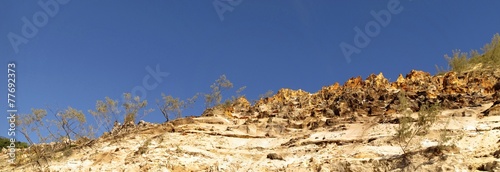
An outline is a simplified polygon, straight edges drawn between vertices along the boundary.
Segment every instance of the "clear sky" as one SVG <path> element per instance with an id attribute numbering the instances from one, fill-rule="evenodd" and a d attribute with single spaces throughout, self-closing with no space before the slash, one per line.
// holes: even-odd
<path id="1" fill-rule="evenodd" d="M 94 109 L 96 101 L 108 96 L 119 101 L 123 93 L 141 90 L 146 92 L 135 92 L 147 100 L 155 110 L 143 119 L 152 122 L 161 122 L 165 120 L 154 104 L 162 92 L 176 97 L 187 98 L 198 92 L 209 92 L 211 83 L 224 73 L 237 87 L 248 86 L 244 93 L 252 101 L 268 90 L 276 91 L 281 88 L 302 89 L 311 93 L 336 82 L 344 83 L 349 77 L 358 76 L 365 78 L 370 74 L 382 72 L 393 82 L 400 73 L 407 74 L 412 68 L 436 73 L 435 65 L 446 66 L 444 55 L 455 49 L 468 50 L 481 48 L 485 43 L 489 43 L 494 34 L 500 32 L 500 1 L 429 1 L 405 0 L 363 1 L 301 0 L 279 1 L 222 0 L 208 1 L 147 1 L 47 0 L 31 1 L 1 0 L 0 5 L 0 56 L 3 62 L 2 69 L 7 71 L 7 63 L 13 61 L 17 63 L 16 102 L 20 113 L 30 113 L 31 108 L 65 109 L 69 105 L 88 114 L 88 109 Z M 201 115 L 204 105 L 200 98 L 194 109 L 185 111 L 184 115 Z M 1 87 L 7 95 L 7 73 L 0 76 L 3 83 Z M 0 136 L 7 136 L 7 127 L 5 122 L 0 122 Z M 349 46 L 347 55 L 341 48 L 342 43 Z M 153 76 L 147 66 L 155 73 L 157 66 L 161 73 Z M 7 109 L 7 99 L 5 94 L 2 106 Z M 146 77 L 148 87 L 142 83 Z"/>

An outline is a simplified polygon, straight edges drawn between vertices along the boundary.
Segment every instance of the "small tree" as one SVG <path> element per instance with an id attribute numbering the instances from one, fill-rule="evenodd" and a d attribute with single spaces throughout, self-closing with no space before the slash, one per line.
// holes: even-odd
<path id="1" fill-rule="evenodd" d="M 425 104 L 421 105 L 416 122 L 414 120 L 411 116 L 412 111 L 408 109 L 409 107 L 409 101 L 406 96 L 405 92 L 401 91 L 398 95 L 398 98 L 400 103 L 399 108 L 399 112 L 402 113 L 402 117 L 399 118 L 399 124 L 396 129 L 396 139 L 405 155 L 408 151 L 408 147 L 415 137 L 416 136 L 422 134 L 427 133 L 431 126 L 436 122 L 439 111 L 439 104 L 432 104 L 434 105 Z"/>
<path id="2" fill-rule="evenodd" d="M 46 119 L 47 115 L 47 111 L 44 109 L 32 109 L 32 113 L 31 114 L 27 114 L 20 116 L 19 121 L 20 122 L 19 126 L 21 126 L 21 133 L 27 137 L 29 138 L 28 132 L 34 132 L 38 137 L 38 142 L 41 143 L 46 143 L 52 141 L 57 141 L 57 133 L 54 133 L 49 121 Z M 48 136 L 45 136 L 41 131 L 43 130 L 48 132 Z"/>
<path id="3" fill-rule="evenodd" d="M 205 100 L 206 106 L 207 108 L 215 106 L 220 104 L 222 100 L 222 91 L 224 91 L 233 87 L 233 83 L 232 83 L 227 79 L 225 75 L 223 75 L 218 79 L 210 86 L 211 90 L 211 93 L 207 94 L 205 94 Z"/>
<path id="4" fill-rule="evenodd" d="M 139 96 L 133 97 L 133 99 L 130 93 L 124 93 L 123 97 L 124 97 L 125 102 L 124 102 L 123 106 L 125 110 L 125 116 L 124 123 L 126 124 L 131 123 L 135 123 L 137 115 L 140 109 L 145 108 L 147 105 L 147 100 L 143 100 L 141 101 Z M 152 111 L 151 108 L 150 110 L 146 110 L 144 111 L 144 115 Z"/>
<path id="5" fill-rule="evenodd" d="M 32 114 L 22 114 L 17 117 L 16 125 L 20 127 L 19 131 L 26 139 L 30 145 L 29 153 L 34 155 L 29 157 L 30 161 L 35 162 L 41 167 L 44 160 L 46 163 L 53 152 L 58 150 L 57 147 L 61 144 L 56 144 L 55 146 L 49 145 L 35 145 L 35 140 L 29 136 L 35 133 L 38 137 L 38 143 L 45 143 L 54 142 L 63 143 L 65 147 L 71 147 L 72 143 L 72 139 L 78 139 L 84 137 L 90 137 L 93 135 L 92 128 L 85 128 L 85 124 L 86 120 L 85 116 L 82 112 L 69 106 L 67 110 L 52 112 L 54 118 L 48 121 L 47 110 L 43 109 L 32 109 Z"/>
<path id="6" fill-rule="evenodd" d="M 175 114 L 176 118 L 181 118 L 182 116 L 182 112 L 184 109 L 189 107 L 194 104 L 199 94 L 195 94 L 192 98 L 188 98 L 187 100 L 180 100 L 180 98 L 175 98 L 170 95 L 166 96 L 166 95 L 162 93 L 163 104 L 160 104 L 160 101 L 157 100 L 157 106 L 160 110 L 165 118 L 167 123 L 169 120 L 169 115 L 174 114 Z"/>
<path id="7" fill-rule="evenodd" d="M 27 114 L 21 114 L 16 117 L 16 126 L 19 126 L 20 128 L 19 132 L 25 137 L 28 142 L 30 146 L 30 151 L 34 151 L 30 159 L 32 162 L 36 162 L 39 167 L 42 167 L 42 159 L 46 162 L 48 161 L 46 154 L 54 150 L 45 150 L 38 146 L 34 146 L 35 143 L 29 134 L 30 132 L 35 133 L 38 137 L 38 143 L 45 143 L 52 138 L 57 137 L 49 129 L 48 125 L 45 124 L 44 120 L 47 115 L 47 111 L 43 109 L 31 109 L 33 113 Z M 49 132 L 49 136 L 44 136 L 41 131 L 45 129 Z"/>
<path id="8" fill-rule="evenodd" d="M 56 120 L 54 122 L 57 128 L 60 133 L 59 136 L 59 140 L 66 144 L 69 147 L 71 147 L 71 140 L 74 139 L 76 140 L 85 136 L 84 131 L 86 130 L 84 124 L 86 120 L 85 116 L 81 110 L 78 110 L 71 107 L 68 107 L 65 111 L 59 112 L 55 115 Z"/>
<path id="9" fill-rule="evenodd" d="M 104 101 L 100 100 L 97 101 L 96 106 L 96 111 L 89 110 L 89 113 L 93 115 L 96 121 L 99 130 L 102 125 L 104 127 L 107 132 L 109 132 L 112 130 L 113 124 L 114 121 L 118 121 L 118 115 L 120 114 L 120 110 L 118 108 L 118 101 L 112 99 L 106 96 Z"/>

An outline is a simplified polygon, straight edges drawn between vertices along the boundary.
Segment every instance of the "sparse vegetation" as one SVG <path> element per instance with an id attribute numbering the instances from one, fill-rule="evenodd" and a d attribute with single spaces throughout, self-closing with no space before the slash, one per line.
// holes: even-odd
<path id="1" fill-rule="evenodd" d="M 445 59 L 446 59 L 452 71 L 454 71 L 458 73 L 460 73 L 466 70 L 470 67 L 469 58 L 470 57 L 468 53 L 464 52 L 462 52 L 459 50 L 453 50 L 452 53 L 452 57 L 445 55 Z"/>
<path id="2" fill-rule="evenodd" d="M 140 110 L 146 107 L 147 105 L 147 100 L 143 100 L 141 101 L 139 96 L 136 96 L 132 98 L 132 95 L 129 93 L 124 93 L 123 98 L 124 96 L 124 101 L 123 106 L 125 110 L 125 117 L 124 122 L 125 124 L 134 123 L 136 122 L 136 118 Z M 144 110 L 143 115 L 144 116 L 153 110 L 149 109 L 148 110 Z"/>
<path id="3" fill-rule="evenodd" d="M 411 116 L 412 112 L 409 108 L 409 100 L 406 96 L 405 92 L 401 91 L 398 95 L 398 99 L 400 103 L 399 106 L 399 112 L 403 114 L 399 119 L 399 124 L 396 129 L 396 138 L 399 145 L 404 153 L 404 154 L 408 153 L 408 149 L 414 138 L 418 135 L 422 135 L 427 133 L 432 125 L 436 122 L 439 111 L 439 104 L 434 104 L 432 105 L 428 104 L 424 104 L 420 106 L 420 110 L 417 112 L 418 116 L 416 120 Z"/>
<path id="4" fill-rule="evenodd" d="M 120 112 L 118 105 L 118 101 L 112 99 L 106 96 L 104 101 L 100 100 L 97 101 L 96 106 L 96 111 L 89 110 L 89 112 L 94 118 L 98 127 L 102 127 L 101 126 L 105 128 L 105 131 L 109 132 L 112 130 L 113 124 L 114 121 L 118 121 L 118 116 Z"/>
<path id="5" fill-rule="evenodd" d="M 211 86 L 211 92 L 207 94 L 204 94 L 205 98 L 205 103 L 207 108 L 216 107 L 218 107 L 223 109 L 227 109 L 231 107 L 236 100 L 241 97 L 245 96 L 241 94 L 246 88 L 246 86 L 241 87 L 237 90 L 236 91 L 236 96 L 232 96 L 230 99 L 226 99 L 222 104 L 221 102 L 223 98 L 222 93 L 222 92 L 232 88 L 233 87 L 233 83 L 227 79 L 225 75 L 222 75 Z"/>
<path id="6" fill-rule="evenodd" d="M 32 109 L 32 114 L 20 114 L 17 121 L 16 119 L 17 124 L 20 128 L 19 132 L 28 140 L 30 146 L 26 153 L 33 155 L 24 160 L 17 161 L 17 163 L 24 163 L 35 162 L 39 168 L 44 167 L 43 163 L 46 163 L 56 152 L 63 151 L 63 155 L 67 155 L 70 154 L 72 146 L 72 140 L 75 140 L 86 137 L 92 137 L 93 133 L 92 127 L 86 129 L 86 118 L 82 111 L 69 107 L 65 110 L 57 111 L 50 111 L 53 115 L 52 121 L 48 119 L 48 111 L 44 109 Z M 34 138 L 31 138 L 30 133 L 34 134 L 38 137 L 36 138 L 39 144 L 35 144 Z"/>
<path id="7" fill-rule="evenodd" d="M 227 79 L 225 75 L 220 76 L 210 87 L 211 89 L 211 92 L 207 94 L 203 95 L 205 96 L 205 103 L 207 108 L 213 107 L 221 104 L 222 98 L 222 91 L 228 90 L 229 89 L 233 87 L 233 83 L 232 83 Z"/>
<path id="8" fill-rule="evenodd" d="M 198 94 L 196 94 L 192 97 L 187 99 L 188 100 L 180 100 L 180 98 L 175 98 L 170 95 L 166 95 L 162 93 L 163 105 L 162 103 L 161 105 L 159 100 L 157 100 L 157 106 L 160 110 L 165 118 L 166 118 L 166 122 L 170 121 L 169 115 L 174 114 L 175 114 L 176 118 L 181 118 L 182 116 L 182 111 L 186 108 L 191 107 L 195 102 L 198 97 Z"/>
<path id="9" fill-rule="evenodd" d="M 57 140 L 66 144 L 68 146 L 66 147 L 71 147 L 72 139 L 74 140 L 87 136 L 85 132 L 84 131 L 86 130 L 84 124 L 86 123 L 86 119 L 85 116 L 82 111 L 77 110 L 71 107 L 68 107 L 68 109 L 64 111 L 56 113 L 55 118 L 57 120 L 53 120 L 53 124 L 54 123 L 56 128 L 57 128 L 56 132 L 58 136 Z"/>
<path id="10" fill-rule="evenodd" d="M 18 159 L 17 163 L 26 162 L 34 162 L 39 166 L 37 167 L 42 167 L 42 159 L 47 161 L 46 153 L 42 150 L 40 146 L 35 146 L 33 141 L 27 131 L 34 132 L 39 138 L 39 142 L 42 143 L 48 139 L 42 135 L 41 130 L 43 125 L 43 119 L 47 114 L 46 110 L 42 109 L 32 109 L 32 114 L 24 114 L 17 116 L 19 120 L 16 120 L 17 126 L 20 126 L 21 130 L 19 131 L 26 139 L 29 143 L 30 147 L 29 151 L 32 155 L 29 160 L 21 161 Z"/>
<path id="11" fill-rule="evenodd" d="M 131 123 L 135 123 L 140 110 L 145 108 L 148 104 L 147 100 L 140 100 L 139 96 L 132 97 L 131 93 L 123 93 L 123 99 L 124 101 L 122 105 L 123 109 L 119 109 L 119 102 L 108 97 L 105 97 L 105 100 L 97 100 L 95 110 L 87 110 L 94 118 L 99 129 L 103 126 L 106 132 L 111 132 L 114 122 L 119 122 L 119 117 L 124 110 L 124 118 L 123 122 L 126 124 Z M 152 109 L 144 109 L 142 117 L 146 115 L 152 111 Z"/>
<path id="12" fill-rule="evenodd" d="M 243 86 L 241 87 L 237 90 L 236 90 L 235 94 L 236 92 L 236 96 L 232 96 L 230 101 L 235 102 L 238 98 L 246 96 L 241 94 L 246 88 L 246 86 Z"/>
<path id="13" fill-rule="evenodd" d="M 226 99 L 222 104 L 223 97 L 222 92 L 233 88 L 233 83 L 227 79 L 225 75 L 221 75 L 210 87 L 212 92 L 204 94 L 203 95 L 205 99 L 205 104 L 206 108 L 216 107 L 220 107 L 224 109 L 228 108 L 240 97 L 245 96 L 241 94 L 246 88 L 246 86 L 240 87 L 236 92 L 236 96 L 232 96 L 230 99 Z M 178 118 L 182 117 L 182 111 L 192 106 L 198 98 L 200 93 L 195 94 L 194 96 L 185 100 L 182 100 L 179 98 L 174 97 L 170 95 L 166 95 L 162 93 L 162 97 L 163 101 L 157 100 L 157 106 L 160 110 L 165 118 L 167 122 L 170 121 L 170 115 L 174 114 Z"/>
<path id="14" fill-rule="evenodd" d="M 448 127 L 449 124 L 453 117 L 450 117 L 446 122 L 445 127 L 438 132 L 440 132 L 439 135 L 438 144 L 436 147 L 437 151 L 441 152 L 444 150 L 445 150 L 456 147 L 455 143 L 462 139 L 464 135 L 463 132 L 459 131 L 456 131 L 459 133 L 455 133 L 449 130 Z"/>
<path id="15" fill-rule="evenodd" d="M 97 100 L 94 110 L 87 110 L 94 117 L 96 128 L 88 124 L 86 116 L 82 111 L 71 107 L 61 110 L 32 109 L 31 114 L 22 114 L 17 116 L 16 124 L 20 128 L 19 132 L 25 137 L 29 144 L 17 142 L 16 147 L 29 147 L 21 153 L 33 155 L 31 156 L 20 156 L 16 161 L 16 165 L 33 163 L 37 169 L 43 170 L 47 168 L 47 164 L 52 160 L 56 160 L 72 155 L 74 147 L 85 144 L 94 138 L 94 129 L 107 133 L 111 132 L 113 128 L 113 124 L 123 119 L 123 124 L 135 123 L 139 114 L 148 104 L 147 100 L 142 100 L 137 96 L 133 97 L 130 93 L 123 93 L 123 102 L 119 102 L 108 97 L 103 100 Z M 223 99 L 222 92 L 229 90 L 233 87 L 233 83 L 227 79 L 225 75 L 221 75 L 211 86 L 211 93 L 204 94 L 206 107 L 229 107 L 239 98 L 245 96 L 241 94 L 245 89 L 245 85 L 237 90 L 235 95 L 221 103 Z M 199 92 L 192 97 L 185 100 L 168 95 L 162 94 L 162 101 L 157 101 L 157 105 L 168 122 L 173 114 L 178 118 L 182 117 L 183 110 L 192 106 L 198 98 Z M 141 154 L 145 153 L 146 148 L 150 141 L 148 140 L 139 149 L 136 153 Z M 0 143 L 1 148 L 5 147 L 9 140 L 1 138 Z M 151 109 L 145 109 L 144 116 L 153 110 Z M 177 151 L 183 151 L 179 146 Z M 32 138 L 34 134 L 37 138 Z"/>
<path id="16" fill-rule="evenodd" d="M 266 97 L 270 97 L 275 93 L 271 90 L 268 90 L 266 93 L 262 94 L 259 95 L 259 99 L 268 98 Z"/>
<path id="17" fill-rule="evenodd" d="M 469 53 L 458 50 L 454 50 L 451 57 L 445 54 L 445 58 L 448 62 L 450 70 L 459 73 L 463 72 L 472 68 L 481 63 L 485 67 L 500 67 L 500 50 L 496 50 L 500 48 L 500 36 L 498 33 L 493 36 L 492 41 L 488 44 L 481 48 L 482 54 L 475 50 L 471 50 Z M 438 67 L 438 73 L 442 73 L 443 69 Z"/>

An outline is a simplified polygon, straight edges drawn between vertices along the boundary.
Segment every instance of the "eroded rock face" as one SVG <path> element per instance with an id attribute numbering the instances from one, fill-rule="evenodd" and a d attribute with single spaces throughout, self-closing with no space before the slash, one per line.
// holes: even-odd
<path id="1" fill-rule="evenodd" d="M 493 100 L 498 91 L 494 91 L 500 89 L 499 78 L 490 71 L 472 71 L 460 74 L 453 72 L 449 72 L 441 76 L 432 76 L 430 73 L 416 70 L 413 70 L 404 77 L 401 73 L 397 80 L 391 83 L 387 80 L 381 72 L 379 75 L 372 74 L 364 80 L 359 76 L 351 78 L 341 86 L 339 83 L 324 87 L 315 94 L 311 94 L 302 90 L 280 89 L 276 95 L 259 100 L 254 106 L 249 107 L 247 113 L 244 112 L 244 107 L 241 112 L 255 117 L 264 117 L 275 116 L 294 119 L 304 119 L 311 116 L 331 118 L 338 117 L 346 117 L 353 118 L 361 116 L 377 116 L 394 114 L 398 109 L 398 105 L 399 101 L 396 95 L 401 91 L 405 91 L 407 96 L 410 100 L 412 111 L 418 111 L 421 105 L 427 103 L 440 103 L 443 108 L 450 109 L 455 109 L 466 107 L 477 106 L 482 103 Z"/>
<path id="2" fill-rule="evenodd" d="M 303 120 L 309 117 L 323 118 L 347 121 L 356 121 L 357 117 L 377 116 L 388 118 L 399 111 L 399 104 L 398 95 L 403 90 L 410 101 L 410 109 L 415 112 L 419 110 L 421 105 L 428 103 L 439 103 L 443 109 L 457 109 L 465 107 L 473 107 L 499 99 L 500 82 L 498 76 L 491 71 L 471 71 L 459 74 L 454 72 L 449 72 L 440 76 L 432 76 L 427 72 L 413 70 L 404 76 L 400 74 L 396 81 L 390 83 L 382 73 L 369 75 L 365 80 L 359 76 L 351 78 L 342 85 L 338 83 L 324 87 L 316 93 L 312 94 L 302 90 L 281 89 L 273 96 L 259 100 L 253 106 L 243 97 L 236 100 L 231 107 L 207 109 L 202 116 L 221 116 L 235 118 L 259 118 L 276 117 L 293 120 Z"/>

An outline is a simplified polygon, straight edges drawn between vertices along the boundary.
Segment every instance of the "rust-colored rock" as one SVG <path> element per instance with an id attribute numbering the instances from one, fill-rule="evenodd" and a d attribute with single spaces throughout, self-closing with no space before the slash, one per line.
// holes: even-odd
<path id="1" fill-rule="evenodd" d="M 391 84 L 391 88 L 394 89 L 404 89 L 406 86 L 406 79 L 402 76 L 404 75 L 400 74 L 399 75 L 396 81 L 392 83 Z"/>
<path id="2" fill-rule="evenodd" d="M 406 80 L 408 80 L 410 82 L 418 83 L 422 83 L 426 81 L 431 77 L 430 73 L 416 70 L 411 70 L 411 72 L 406 75 Z"/>
<path id="3" fill-rule="evenodd" d="M 349 80 L 345 82 L 344 87 L 344 88 L 351 89 L 359 89 L 363 87 L 364 86 L 364 82 L 361 77 L 362 76 L 357 76 L 359 77 L 354 77 L 349 79 Z"/>
<path id="4" fill-rule="evenodd" d="M 371 87 L 377 89 L 385 89 L 389 87 L 390 86 L 388 80 L 384 77 L 382 73 L 381 73 L 378 75 L 371 74 L 365 81 L 366 88 L 367 87 Z"/>
<path id="5" fill-rule="evenodd" d="M 420 105 L 428 103 L 439 103 L 443 108 L 450 109 L 454 109 L 477 106 L 485 102 L 490 102 L 500 98 L 500 83 L 495 75 L 488 71 L 471 71 L 459 74 L 454 72 L 449 72 L 439 76 L 431 76 L 430 73 L 416 70 L 412 70 L 404 78 L 401 73 L 395 82 L 389 83 L 382 73 L 369 75 L 364 81 L 360 76 L 351 78 L 345 82 L 342 86 L 338 83 L 324 87 L 316 93 L 312 94 L 302 90 L 281 89 L 273 96 L 259 100 L 253 106 L 243 97 L 237 99 L 229 110 L 212 109 L 205 112 L 203 116 L 232 116 L 237 115 L 237 117 L 247 116 L 259 118 L 274 117 L 295 120 L 302 120 L 308 117 L 321 118 L 346 118 L 368 116 L 380 116 L 384 115 L 388 117 L 397 113 L 399 102 L 396 95 L 401 91 L 405 91 L 410 104 L 410 109 L 415 112 L 420 109 Z"/>

